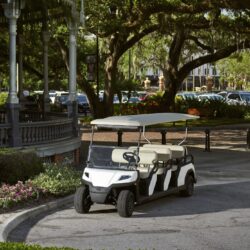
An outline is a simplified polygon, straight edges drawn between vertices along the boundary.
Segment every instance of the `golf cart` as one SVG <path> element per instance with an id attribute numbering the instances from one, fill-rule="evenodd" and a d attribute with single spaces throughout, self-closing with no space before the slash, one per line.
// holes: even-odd
<path id="1" fill-rule="evenodd" d="M 181 145 L 185 142 L 186 137 L 177 145 L 163 144 L 152 144 L 145 135 L 145 130 L 146 126 L 168 122 L 185 121 L 200 118 L 197 116 L 175 113 L 155 113 L 153 114 L 148 114 L 121 116 L 116 116 L 93 120 L 91 123 L 92 127 L 92 136 L 89 148 L 87 164 L 82 177 L 82 185 L 77 190 L 75 194 L 74 201 L 75 210 L 79 213 L 88 213 L 93 203 L 104 204 L 112 204 L 116 206 L 120 216 L 125 217 L 130 217 L 133 212 L 135 204 L 140 204 L 147 201 L 159 198 L 174 192 L 178 192 L 183 196 L 192 196 L 196 177 L 193 159 L 192 155 L 188 154 L 186 146 Z M 136 146 L 123 147 L 102 145 L 94 145 L 93 141 L 95 128 L 130 129 L 137 129 L 139 132 L 138 141 Z M 142 136 L 146 142 L 142 145 Z"/>

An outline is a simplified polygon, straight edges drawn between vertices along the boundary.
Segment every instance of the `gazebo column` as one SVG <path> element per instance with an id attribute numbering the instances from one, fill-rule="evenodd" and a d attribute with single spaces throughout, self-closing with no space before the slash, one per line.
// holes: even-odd
<path id="1" fill-rule="evenodd" d="M 69 90 L 68 111 L 68 116 L 72 118 L 73 118 L 74 134 L 76 137 L 78 134 L 78 108 L 76 98 L 76 78 L 77 58 L 77 29 L 77 24 L 74 20 L 70 20 L 68 24 L 69 34 Z"/>
<path id="2" fill-rule="evenodd" d="M 48 44 L 50 37 L 49 31 L 45 30 L 42 32 L 43 44 L 43 66 L 44 64 L 43 73 L 44 82 L 43 105 L 43 109 L 44 115 L 45 117 L 46 113 L 50 111 L 50 105 L 49 90 L 49 86 L 48 69 Z"/>
<path id="3" fill-rule="evenodd" d="M 23 38 L 23 34 L 18 34 L 17 41 L 18 39 L 18 84 L 19 100 L 21 105 L 22 103 L 23 100 L 24 102 L 23 87 L 23 46 L 24 42 Z"/>
<path id="4" fill-rule="evenodd" d="M 3 5 L 4 9 L 5 16 L 9 19 L 9 63 L 10 67 L 9 78 L 9 92 L 7 102 L 8 121 L 11 125 L 10 146 L 14 147 L 21 146 L 21 138 L 19 128 L 19 111 L 20 107 L 19 104 L 19 100 L 17 96 L 16 69 L 16 39 L 17 19 L 21 13 L 19 5 L 20 1 L 13 1 L 10 3 Z"/>

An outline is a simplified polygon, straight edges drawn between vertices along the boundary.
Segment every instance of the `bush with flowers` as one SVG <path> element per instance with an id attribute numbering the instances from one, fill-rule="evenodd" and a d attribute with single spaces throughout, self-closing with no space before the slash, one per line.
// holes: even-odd
<path id="1" fill-rule="evenodd" d="M 21 182 L 23 181 L 18 181 L 16 185 L 3 184 L 0 188 L 0 208 L 4 208 L 3 209 L 15 206 L 16 204 L 30 200 L 38 199 L 39 198 L 39 194 L 42 190 L 39 189 L 32 184 L 32 182 L 28 181 L 25 183 Z"/>
<path id="2" fill-rule="evenodd" d="M 76 171 L 73 167 L 69 166 L 61 166 L 54 164 L 45 164 L 44 167 L 44 172 L 36 176 L 32 179 L 25 182 L 19 181 L 14 185 L 4 184 L 0 187 L 0 209 L 8 209 L 14 207 L 19 204 L 24 203 L 28 201 L 41 201 L 45 197 L 52 197 L 63 196 L 75 192 L 76 188 L 81 184 L 81 172 Z"/>
<path id="3" fill-rule="evenodd" d="M 158 92 L 152 95 L 149 95 L 145 100 L 139 103 L 138 102 L 137 108 L 141 114 L 144 113 L 154 113 L 161 112 L 165 110 L 165 106 L 164 102 L 163 95 L 164 92 Z"/>

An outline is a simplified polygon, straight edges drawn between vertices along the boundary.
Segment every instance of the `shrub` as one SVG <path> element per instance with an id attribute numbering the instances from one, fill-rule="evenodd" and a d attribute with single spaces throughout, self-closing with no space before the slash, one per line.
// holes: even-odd
<path id="1" fill-rule="evenodd" d="M 57 196 L 61 196 L 74 192 L 76 188 L 77 187 L 81 185 L 81 173 L 69 166 L 61 166 L 54 164 L 49 164 L 44 166 L 45 170 L 44 173 L 42 173 L 35 177 L 32 181 L 32 182 L 37 188 L 42 189 L 43 189 L 45 193 L 49 193 L 54 195 Z"/>
<path id="2" fill-rule="evenodd" d="M 206 100 L 204 104 L 204 109 L 206 109 L 207 115 L 207 117 L 216 118 L 214 117 L 219 118 L 224 116 L 224 111 L 227 107 L 228 105 L 225 100 L 218 100 L 208 99 L 210 100 Z"/>
<path id="3" fill-rule="evenodd" d="M 5 105 L 8 97 L 8 93 L 6 92 L 1 92 L 0 95 L 0 108 L 3 108 Z"/>
<path id="4" fill-rule="evenodd" d="M 0 242 L 0 249 L 3 250 L 74 250 L 73 248 L 63 247 L 42 247 L 39 245 L 28 245 L 24 243 L 8 242 Z"/>
<path id="5" fill-rule="evenodd" d="M 223 111 L 224 115 L 224 117 L 231 118 L 244 118 L 244 117 L 246 113 L 246 107 L 241 105 L 227 105 Z"/>
<path id="6" fill-rule="evenodd" d="M 4 209 L 12 207 L 19 203 L 29 200 L 36 199 L 38 199 L 39 195 L 39 190 L 33 186 L 31 182 L 27 182 L 24 184 L 23 182 L 19 181 L 17 184 L 12 186 L 7 184 L 3 184 L 0 188 L 0 208 Z"/>
<path id="7" fill-rule="evenodd" d="M 12 149 L 1 149 L 0 152 L 0 183 L 4 183 L 13 184 L 17 183 L 19 181 L 24 181 L 29 179 L 42 172 L 43 170 L 43 166 L 40 158 L 32 151 L 23 151 Z"/>

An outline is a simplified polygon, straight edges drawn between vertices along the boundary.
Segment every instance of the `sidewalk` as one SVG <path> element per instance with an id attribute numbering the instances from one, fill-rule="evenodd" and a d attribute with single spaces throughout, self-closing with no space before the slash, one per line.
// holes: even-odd
<path id="1" fill-rule="evenodd" d="M 243 151 L 250 151 L 247 147 L 247 128 L 250 128 L 250 124 L 244 124 L 243 126 L 235 125 L 213 128 L 210 129 L 210 145 L 211 151 L 214 149 L 224 149 L 228 150 L 230 155 L 230 150 Z M 34 216 L 47 210 L 65 205 L 65 203 L 72 202 L 72 196 L 57 201 L 28 210 L 25 209 L 16 211 L 10 213 L 0 214 L 0 241 L 5 240 L 9 232 L 19 224 L 30 216 Z M 205 128 L 197 128 L 189 131 L 188 133 L 187 140 L 185 144 L 190 147 L 200 148 L 203 152 L 205 148 Z M 117 132 L 111 131 L 96 131 L 94 138 L 95 142 L 106 144 L 117 144 Z M 86 160 L 87 153 L 89 142 L 91 138 L 91 133 L 90 128 L 83 127 L 81 130 L 82 134 L 82 150 L 84 153 L 82 160 Z M 183 140 L 185 136 L 185 130 L 180 131 L 173 131 L 167 132 L 166 137 L 167 143 L 171 143 L 176 144 Z M 123 132 L 122 141 L 124 146 L 132 143 L 136 144 L 138 139 L 138 132 Z M 151 132 L 146 132 L 146 137 L 153 143 L 161 143 L 162 136 L 160 132 Z"/>
<path id="2" fill-rule="evenodd" d="M 210 148 L 218 148 L 232 150 L 247 151 L 247 129 L 250 128 L 250 124 L 243 124 L 241 125 L 233 125 L 221 126 L 210 128 Z M 205 141 L 206 137 L 205 130 L 208 128 L 192 128 L 188 130 L 187 138 L 185 144 L 186 145 L 193 147 L 205 149 Z M 118 139 L 118 134 L 114 131 L 96 131 L 94 135 L 94 141 L 98 143 L 117 143 Z M 166 133 L 166 139 L 167 143 L 177 144 L 182 141 L 185 137 L 185 129 L 172 129 Z M 122 140 L 124 147 L 128 144 L 136 144 L 138 139 L 138 132 L 124 132 L 122 135 Z M 153 143 L 161 143 L 162 136 L 158 128 L 158 132 L 149 131 L 145 133 L 146 137 Z M 87 150 L 87 146 L 91 138 L 91 133 L 90 128 L 82 128 L 82 139 L 85 151 Z M 146 140 L 142 138 L 142 143 L 146 143 Z"/>

